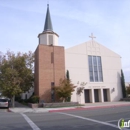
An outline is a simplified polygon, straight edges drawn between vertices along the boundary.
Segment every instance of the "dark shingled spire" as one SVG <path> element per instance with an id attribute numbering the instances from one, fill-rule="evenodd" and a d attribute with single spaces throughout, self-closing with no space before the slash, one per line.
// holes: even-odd
<path id="1" fill-rule="evenodd" d="M 49 4 L 47 4 L 47 10 L 45 22 L 44 29 L 43 33 L 44 32 L 49 31 L 53 31 L 53 29 L 51 20 L 49 8 Z"/>

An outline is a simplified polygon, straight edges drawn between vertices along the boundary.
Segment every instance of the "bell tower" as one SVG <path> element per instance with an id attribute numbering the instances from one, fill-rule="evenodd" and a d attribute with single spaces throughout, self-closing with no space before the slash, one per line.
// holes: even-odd
<path id="1" fill-rule="evenodd" d="M 63 80 L 65 77 L 65 62 L 64 47 L 62 46 L 58 46 L 58 40 L 59 36 L 53 30 L 50 13 L 49 9 L 49 5 L 47 5 L 47 11 L 46 15 L 44 28 L 43 32 L 38 35 L 39 41 L 39 43 L 36 49 L 35 54 L 35 76 L 34 85 L 35 83 L 34 91 L 35 95 L 39 96 L 40 98 L 40 100 L 42 100 L 45 102 L 52 102 L 56 101 L 55 97 L 54 86 L 58 86 L 59 85 L 59 81 L 62 77 Z"/>
<path id="2" fill-rule="evenodd" d="M 39 44 L 50 45 L 58 46 L 58 38 L 59 38 L 58 34 L 53 31 L 53 26 L 52 25 L 50 13 L 49 9 L 49 5 L 48 3 L 47 8 L 46 16 L 44 28 L 43 32 L 38 35 L 39 40 Z"/>

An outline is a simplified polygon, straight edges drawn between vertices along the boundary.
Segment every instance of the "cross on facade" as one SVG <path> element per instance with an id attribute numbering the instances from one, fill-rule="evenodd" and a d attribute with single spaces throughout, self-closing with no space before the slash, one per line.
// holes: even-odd
<path id="1" fill-rule="evenodd" d="M 90 34 L 92 35 L 88 37 L 92 38 L 92 42 L 94 38 L 95 38 L 97 37 L 93 36 L 93 33 Z"/>

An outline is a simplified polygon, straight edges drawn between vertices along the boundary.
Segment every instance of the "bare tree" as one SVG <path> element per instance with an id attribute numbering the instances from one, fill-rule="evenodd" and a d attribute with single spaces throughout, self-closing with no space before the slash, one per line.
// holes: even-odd
<path id="1" fill-rule="evenodd" d="M 84 87 L 87 83 L 86 81 L 86 83 L 84 82 L 79 83 L 79 80 L 77 83 L 77 94 L 76 92 L 77 96 L 77 100 L 81 105 L 81 94 L 83 93 Z"/>

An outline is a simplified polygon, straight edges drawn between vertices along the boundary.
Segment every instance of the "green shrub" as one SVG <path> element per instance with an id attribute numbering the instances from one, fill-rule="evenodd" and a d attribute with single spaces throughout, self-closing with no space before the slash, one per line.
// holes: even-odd
<path id="1" fill-rule="evenodd" d="M 67 97 L 66 100 L 66 102 L 70 102 L 71 101 L 71 97 Z"/>
<path id="2" fill-rule="evenodd" d="M 30 103 L 39 103 L 39 97 L 37 96 L 33 96 L 29 99 Z"/>
<path id="3" fill-rule="evenodd" d="M 126 88 L 127 95 L 130 94 L 130 85 L 126 87 L 127 89 Z"/>
<path id="4" fill-rule="evenodd" d="M 22 100 L 20 95 L 16 95 L 18 96 L 15 96 L 15 101 L 21 102 L 20 101 Z"/>

